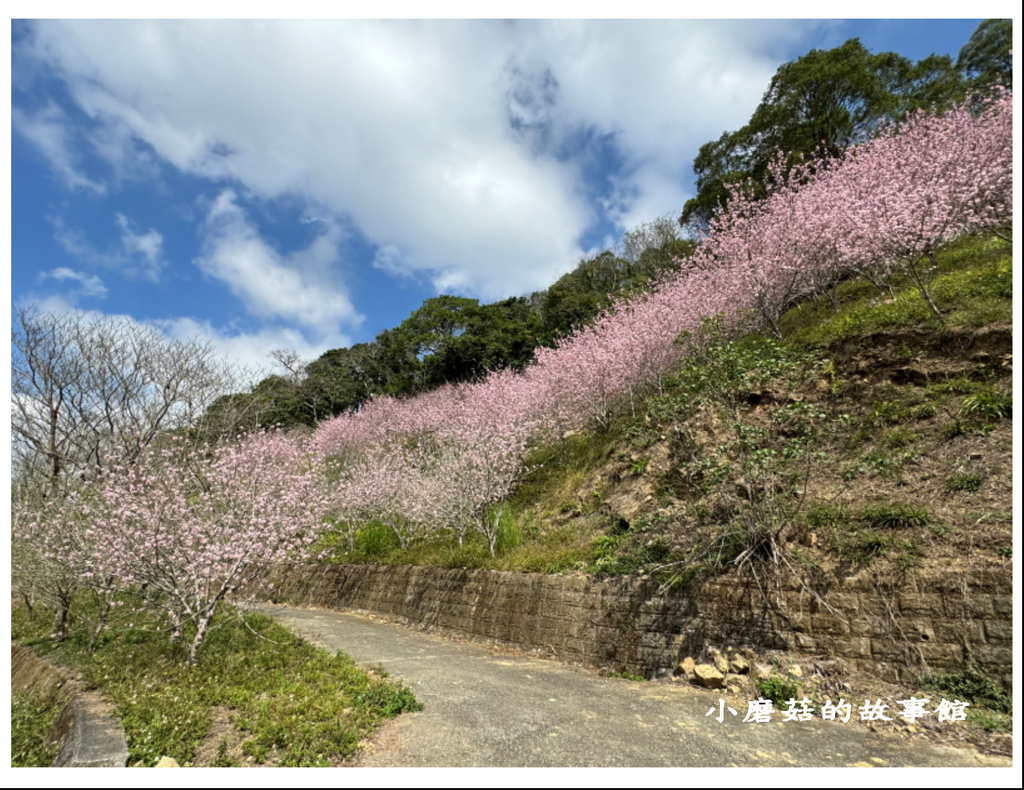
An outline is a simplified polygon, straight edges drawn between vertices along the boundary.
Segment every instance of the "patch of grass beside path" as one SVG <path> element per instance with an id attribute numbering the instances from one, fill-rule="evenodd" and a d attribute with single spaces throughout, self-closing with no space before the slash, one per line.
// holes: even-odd
<path id="1" fill-rule="evenodd" d="M 60 713 L 60 707 L 54 696 L 44 698 L 35 694 L 12 694 L 11 703 L 11 767 L 49 767 L 58 755 L 59 743 L 50 742 L 50 735 L 55 720 Z"/>
<path id="2" fill-rule="evenodd" d="M 54 661 L 79 671 L 87 685 L 99 689 L 119 710 L 128 740 L 130 765 L 152 766 L 165 754 L 182 764 L 234 765 L 252 763 L 288 766 L 326 766 L 351 760 L 363 739 L 385 720 L 403 712 L 423 709 L 409 689 L 384 678 L 382 672 L 366 672 L 340 651 L 334 655 L 314 647 L 259 613 L 228 611 L 204 644 L 197 666 L 189 669 L 164 634 L 141 612 L 131 613 L 116 630 L 107 634 L 94 654 L 87 653 L 88 629 L 72 629 L 64 643 L 56 643 L 49 635 L 49 616 L 31 618 L 22 606 L 12 611 L 12 638 Z M 210 737 L 220 741 L 208 749 Z M 210 731 L 216 719 L 220 729 Z"/>

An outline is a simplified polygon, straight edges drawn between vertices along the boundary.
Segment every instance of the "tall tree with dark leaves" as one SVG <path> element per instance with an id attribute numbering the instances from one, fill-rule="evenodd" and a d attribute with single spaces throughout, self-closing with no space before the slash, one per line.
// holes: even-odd
<path id="1" fill-rule="evenodd" d="M 832 50 L 815 50 L 780 66 L 749 122 L 739 130 L 727 133 L 701 147 L 693 164 L 698 194 L 686 203 L 678 222 L 694 231 L 706 231 L 715 213 L 728 203 L 731 186 L 748 181 L 756 186 L 764 182 L 770 163 L 781 149 L 792 164 L 815 155 L 837 157 L 852 143 L 863 141 L 882 121 L 894 119 L 922 106 L 946 105 L 961 98 L 963 90 L 956 68 L 948 57 L 932 55 L 917 63 L 891 52 L 872 54 L 855 38 Z M 754 197 L 763 197 L 763 193 L 755 192 Z"/>
<path id="2" fill-rule="evenodd" d="M 974 89 L 984 89 L 996 83 L 1011 90 L 1013 86 L 1012 68 L 1013 24 L 1010 19 L 988 19 L 981 23 L 964 46 L 959 52 L 956 64 L 957 69 L 967 78 Z"/>

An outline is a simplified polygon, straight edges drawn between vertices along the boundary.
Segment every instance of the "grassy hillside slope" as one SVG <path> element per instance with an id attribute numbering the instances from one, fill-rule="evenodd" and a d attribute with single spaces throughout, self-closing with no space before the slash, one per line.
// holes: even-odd
<path id="1" fill-rule="evenodd" d="M 503 514 L 497 557 L 491 558 L 482 540 L 457 547 L 444 537 L 428 538 L 401 551 L 387 529 L 364 529 L 353 551 L 338 550 L 337 561 L 404 563 L 546 572 L 647 573 L 669 582 L 765 562 L 785 563 L 811 574 L 833 567 L 848 573 L 867 566 L 891 566 L 906 570 L 937 562 L 1008 566 L 1012 553 L 1012 394 L 1012 253 L 1008 243 L 968 236 L 942 250 L 933 292 L 944 318 L 936 318 L 910 283 L 894 280 L 896 299 L 884 298 L 868 281 L 852 279 L 838 287 L 838 310 L 825 298 L 795 306 L 784 317 L 781 344 L 753 334 L 730 343 L 719 337 L 645 402 L 625 405 L 607 430 L 575 433 L 532 454 L 529 472 Z"/>

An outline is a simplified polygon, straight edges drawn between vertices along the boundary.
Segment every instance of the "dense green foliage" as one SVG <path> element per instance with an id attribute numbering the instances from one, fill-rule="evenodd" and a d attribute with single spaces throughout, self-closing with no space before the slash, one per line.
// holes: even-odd
<path id="1" fill-rule="evenodd" d="M 971 704 L 983 706 L 991 710 L 1009 714 L 1012 710 L 1012 696 L 990 677 L 975 663 L 971 662 L 963 672 L 929 675 L 922 680 L 925 687 L 934 689 Z"/>
<path id="2" fill-rule="evenodd" d="M 57 661 L 81 671 L 86 683 L 100 689 L 117 708 L 128 737 L 131 764 L 152 765 L 165 754 L 183 765 L 193 761 L 212 723 L 216 708 L 227 708 L 242 752 L 259 763 L 267 761 L 280 765 L 323 766 L 353 757 L 360 741 L 386 718 L 421 708 L 407 688 L 368 674 L 341 652 L 333 656 L 306 643 L 260 614 L 227 612 L 210 636 L 207 649 L 195 667 L 187 667 L 168 645 L 167 637 L 143 611 L 133 612 L 119 626 L 106 634 L 94 654 L 88 651 L 89 630 L 86 616 L 60 644 L 49 636 L 49 619 L 31 618 L 22 606 L 12 612 L 12 638 Z M 229 764 L 231 759 L 225 748 L 219 762 Z"/>
<path id="3" fill-rule="evenodd" d="M 754 682 L 760 696 L 766 699 L 771 700 L 781 709 L 786 707 L 789 701 L 801 697 L 801 685 L 795 679 L 785 678 L 776 673 L 768 677 L 760 678 Z"/>
<path id="4" fill-rule="evenodd" d="M 615 300 L 647 285 L 665 272 L 678 266 L 678 261 L 693 253 L 693 242 L 677 238 L 667 238 L 658 246 L 648 246 L 632 260 L 606 251 L 594 257 L 581 261 L 575 269 L 561 277 L 547 291 L 535 293 L 532 299 L 541 317 L 543 342 L 549 345 L 554 341 L 591 322 Z"/>
<path id="5" fill-rule="evenodd" d="M 488 371 L 509 368 L 520 370 L 528 363 L 543 331 L 541 319 L 531 310 L 526 298 L 515 298 L 480 306 L 476 300 L 444 295 L 426 301 L 403 322 L 397 330 L 417 361 L 412 390 L 419 391 L 433 388 L 445 383 L 475 380 L 484 376 Z"/>
<path id="6" fill-rule="evenodd" d="M 891 52 L 872 54 L 855 38 L 831 50 L 814 50 L 779 67 L 761 101 L 746 125 L 702 146 L 693 162 L 697 193 L 683 208 L 679 224 L 699 231 L 707 228 L 716 211 L 728 202 L 730 186 L 750 181 L 761 191 L 771 161 L 781 149 L 792 164 L 817 152 L 830 157 L 839 156 L 849 144 L 864 140 L 881 122 L 898 119 L 917 108 L 941 107 L 963 98 L 968 86 L 964 75 L 976 73 L 994 81 L 993 73 L 1002 74 L 990 51 L 999 46 L 990 34 L 975 41 L 976 33 L 955 66 L 948 56 L 930 55 L 917 63 Z M 981 85 L 980 77 L 970 85 Z"/>
<path id="7" fill-rule="evenodd" d="M 958 54 L 956 67 L 970 82 L 972 88 L 983 89 L 989 86 L 996 84 L 1012 89 L 1012 43 L 1013 21 L 1008 19 L 989 19 L 982 22 Z"/>

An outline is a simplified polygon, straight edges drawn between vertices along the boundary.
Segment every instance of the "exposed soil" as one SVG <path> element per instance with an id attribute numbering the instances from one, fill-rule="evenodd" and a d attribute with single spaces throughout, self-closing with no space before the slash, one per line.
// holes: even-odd
<path id="1" fill-rule="evenodd" d="M 881 552 L 870 561 L 876 565 L 953 564 L 959 570 L 1012 566 L 1012 503 L 1013 419 L 985 419 L 964 413 L 964 394 L 955 390 L 956 382 L 981 382 L 997 391 L 1011 391 L 1012 329 L 1009 325 L 943 333 L 895 332 L 837 345 L 824 355 L 834 363 L 836 379 L 832 390 L 821 381 L 800 391 L 799 396 L 825 410 L 832 422 L 831 435 L 822 439 L 819 447 L 828 457 L 810 468 L 800 487 L 804 506 L 825 503 L 847 509 L 852 516 L 871 503 L 896 503 L 925 510 L 928 524 L 900 528 L 897 536 L 915 557 L 896 551 Z M 604 463 L 581 475 L 570 495 L 577 504 L 545 517 L 553 527 L 594 519 L 595 509 L 612 532 L 627 532 L 639 520 L 646 522 L 641 540 L 663 537 L 671 543 L 673 557 L 684 558 L 706 537 L 721 505 L 721 491 L 703 491 L 690 463 L 708 449 L 727 441 L 719 418 L 706 409 L 685 424 L 649 424 L 639 436 L 608 447 Z M 808 561 L 828 570 L 851 560 L 841 549 L 842 537 L 802 524 L 785 537 L 800 544 Z M 744 419 L 757 426 L 761 412 L 773 408 L 773 392 L 751 393 L 752 406 Z M 941 392 L 935 385 L 953 381 L 953 391 Z"/>

